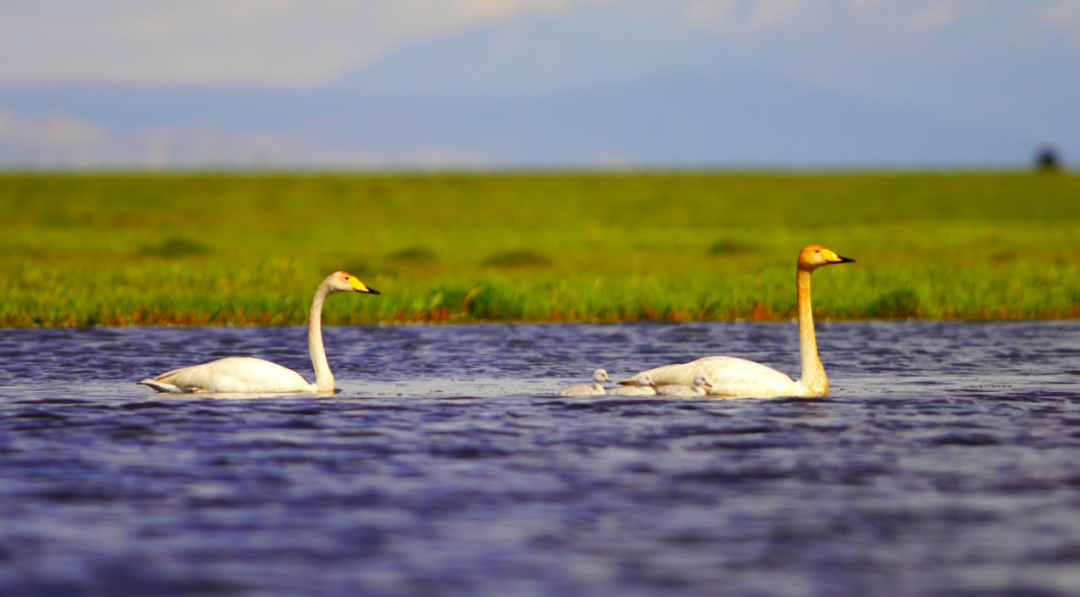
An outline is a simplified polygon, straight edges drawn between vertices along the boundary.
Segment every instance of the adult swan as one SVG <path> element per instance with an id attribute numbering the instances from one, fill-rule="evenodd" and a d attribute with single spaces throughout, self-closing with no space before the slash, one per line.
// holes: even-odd
<path id="1" fill-rule="evenodd" d="M 137 382 L 151 387 L 159 392 L 178 393 L 278 393 L 307 392 L 329 393 L 335 391 L 335 381 L 327 360 L 321 333 L 321 312 L 325 299 L 330 294 L 340 292 L 380 293 L 346 272 L 339 271 L 327 277 L 317 288 L 310 309 L 308 324 L 309 349 L 316 376 L 316 384 L 309 383 L 295 371 L 265 360 L 248 357 L 231 357 L 171 371 L 154 378 Z"/>
<path id="2" fill-rule="evenodd" d="M 797 281 L 800 347 L 803 377 L 797 382 L 775 369 L 744 359 L 725 356 L 704 357 L 688 363 L 665 366 L 639 373 L 632 378 L 618 382 L 627 385 L 636 383 L 638 377 L 647 374 L 659 385 L 670 384 L 691 385 L 697 375 L 707 375 L 713 386 L 707 390 L 710 396 L 729 397 L 821 396 L 828 394 L 828 380 L 818 354 L 811 305 L 811 276 L 814 270 L 826 265 L 855 262 L 854 259 L 839 256 L 834 252 L 818 245 L 809 245 L 802 249 L 798 258 Z"/>

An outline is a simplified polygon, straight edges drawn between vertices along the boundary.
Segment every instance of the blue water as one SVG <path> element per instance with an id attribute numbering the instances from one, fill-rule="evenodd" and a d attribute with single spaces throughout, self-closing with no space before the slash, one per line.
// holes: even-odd
<path id="1" fill-rule="evenodd" d="M 480 325 L 327 328 L 326 345 L 342 391 L 331 397 L 298 396 L 242 400 L 161 396 L 133 382 L 166 370 L 227 355 L 261 356 L 311 375 L 302 328 L 0 330 L 0 595 L 499 595 L 708 595 L 785 596 L 902 595 L 1080 595 L 1080 322 L 942 323 L 819 323 L 819 342 L 833 392 L 827 398 L 728 400 L 551 396 L 561 384 L 586 382 L 595 367 L 606 367 L 615 379 L 648 367 L 713 354 L 743 355 L 797 375 L 797 327 L 791 324 Z"/>

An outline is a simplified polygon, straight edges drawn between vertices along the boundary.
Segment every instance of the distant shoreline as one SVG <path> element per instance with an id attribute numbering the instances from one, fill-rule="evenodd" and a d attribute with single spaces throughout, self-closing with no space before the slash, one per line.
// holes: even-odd
<path id="1" fill-rule="evenodd" d="M 815 241 L 859 260 L 849 268 L 825 271 L 814 277 L 814 308 L 819 320 L 927 319 L 934 320 L 1072 319 L 1080 316 L 1080 173 L 968 172 L 546 172 L 383 174 L 312 173 L 0 174 L 0 327 L 115 325 L 282 325 L 303 323 L 314 286 L 330 271 L 347 269 L 384 294 L 366 302 L 339 295 L 327 302 L 326 325 L 391 323 L 709 321 L 787 321 L 794 316 L 794 260 L 800 246 Z"/>

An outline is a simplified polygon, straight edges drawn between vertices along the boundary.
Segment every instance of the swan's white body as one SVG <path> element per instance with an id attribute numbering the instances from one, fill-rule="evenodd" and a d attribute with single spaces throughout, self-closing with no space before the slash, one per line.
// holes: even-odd
<path id="1" fill-rule="evenodd" d="M 171 371 L 151 379 L 141 380 L 138 384 L 150 386 L 158 392 L 173 393 L 281 393 L 314 392 L 327 393 L 335 391 L 335 381 L 327 360 L 321 333 L 321 311 L 326 297 L 333 292 L 356 292 L 380 294 L 356 278 L 344 272 L 336 272 L 325 279 L 316 290 L 309 315 L 308 328 L 309 350 L 316 375 L 316 383 L 309 383 L 295 371 L 265 360 L 248 357 L 231 357 Z"/>
<path id="2" fill-rule="evenodd" d="M 273 393 L 312 392 L 318 391 L 317 385 L 309 383 L 295 371 L 265 360 L 249 357 L 230 357 L 199 365 L 192 366 L 168 372 L 155 378 L 137 382 L 149 386 L 160 392 L 179 393 L 203 392 L 232 393 L 265 392 Z"/>
<path id="3" fill-rule="evenodd" d="M 625 385 L 614 388 L 608 391 L 608 394 L 613 395 L 633 396 L 640 395 L 657 395 L 655 383 L 648 373 L 643 373 L 635 376 L 634 380 L 634 385 Z"/>
<path id="4" fill-rule="evenodd" d="M 606 392 L 602 382 L 611 382 L 607 372 L 603 369 L 598 369 L 594 372 L 592 384 L 576 385 L 560 389 L 558 393 L 561 396 L 575 396 L 598 395 L 604 395 Z"/>
<path id="5" fill-rule="evenodd" d="M 656 393 L 661 396 L 678 397 L 696 397 L 705 396 L 712 385 L 707 375 L 703 374 L 699 374 L 694 377 L 692 386 L 671 384 L 667 385 L 662 385 L 656 388 Z"/>
<path id="6" fill-rule="evenodd" d="M 680 386 L 689 390 L 695 377 L 704 373 L 712 383 L 712 388 L 708 390 L 708 394 L 716 396 L 735 397 L 803 396 L 807 387 L 781 372 L 764 365 L 744 359 L 725 356 L 713 356 L 701 358 L 684 364 L 669 365 L 652 369 L 646 372 L 663 387 L 667 384 Z"/>
<path id="7" fill-rule="evenodd" d="M 697 375 L 706 375 L 712 384 L 707 395 L 727 398 L 794 396 L 820 396 L 828 394 L 828 380 L 818 354 L 812 312 L 810 283 L 812 271 L 828 264 L 853 262 L 853 259 L 838 256 L 835 252 L 816 245 L 810 245 L 801 250 L 797 271 L 800 348 L 803 376 L 797 381 L 774 369 L 749 360 L 726 356 L 705 357 L 687 363 L 664 366 L 642 372 L 619 384 L 636 384 L 642 375 L 648 375 L 657 383 L 690 386 Z"/>

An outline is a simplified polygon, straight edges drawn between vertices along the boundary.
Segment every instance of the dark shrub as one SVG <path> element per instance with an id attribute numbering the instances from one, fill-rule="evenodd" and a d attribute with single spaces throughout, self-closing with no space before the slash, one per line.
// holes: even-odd
<path id="1" fill-rule="evenodd" d="M 754 247 L 736 241 L 721 239 L 713 243 L 708 250 L 708 254 L 712 256 L 732 255 L 750 253 L 754 251 Z"/>
<path id="2" fill-rule="evenodd" d="M 1060 170 L 1061 165 L 1057 150 L 1051 146 L 1043 146 L 1037 150 L 1035 157 L 1035 167 L 1037 171 L 1044 172 L 1056 172 Z"/>
<path id="3" fill-rule="evenodd" d="M 504 268 L 535 267 L 544 267 L 552 264 L 552 260 L 544 255 L 528 250 L 509 250 L 496 253 L 490 256 L 481 263 L 485 266 Z"/>
<path id="4" fill-rule="evenodd" d="M 386 260 L 400 263 L 423 264 L 427 264 L 437 262 L 438 258 L 432 250 L 422 247 L 408 247 L 395 252 L 387 256 Z"/>
<path id="5" fill-rule="evenodd" d="M 161 241 L 158 245 L 145 246 L 141 249 L 140 254 L 146 256 L 150 256 L 174 258 L 206 254 L 211 251 L 207 246 L 192 240 L 181 237 L 171 237 Z"/>

